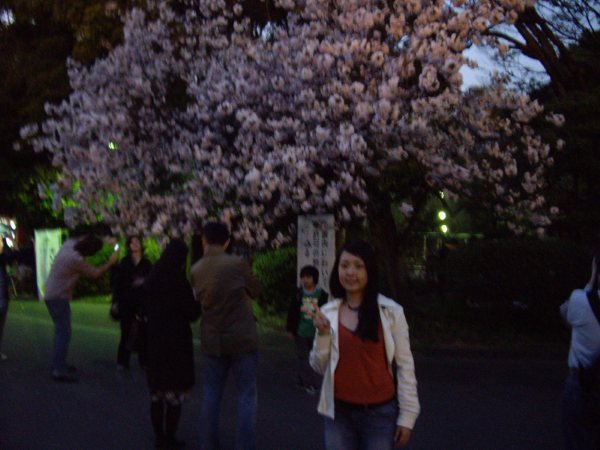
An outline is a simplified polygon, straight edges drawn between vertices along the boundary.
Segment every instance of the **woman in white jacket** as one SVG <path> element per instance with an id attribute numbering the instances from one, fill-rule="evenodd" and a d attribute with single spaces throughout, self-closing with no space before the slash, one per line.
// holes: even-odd
<path id="1" fill-rule="evenodd" d="M 407 445 L 420 409 L 414 371 L 414 364 L 409 341 L 408 326 L 401 306 L 378 292 L 377 262 L 372 248 L 365 241 L 352 241 L 345 244 L 335 263 L 330 280 L 330 288 L 333 300 L 319 309 L 315 304 L 312 313 L 317 332 L 310 356 L 310 362 L 313 369 L 324 376 L 318 408 L 318 412 L 325 417 L 325 445 L 327 450 L 389 450 Z"/>

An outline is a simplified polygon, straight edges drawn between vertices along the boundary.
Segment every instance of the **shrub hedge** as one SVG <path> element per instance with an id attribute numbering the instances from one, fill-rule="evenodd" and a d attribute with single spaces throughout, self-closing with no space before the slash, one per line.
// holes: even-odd
<path id="1" fill-rule="evenodd" d="M 260 254 L 255 258 L 253 265 L 253 272 L 261 284 L 261 292 L 256 300 L 263 310 L 270 313 L 283 313 L 287 311 L 293 293 L 296 287 L 296 247 L 283 247 L 281 248 L 267 251 Z"/>
<path id="2" fill-rule="evenodd" d="M 582 288 L 590 278 L 591 253 L 584 247 L 568 242 L 551 239 L 513 239 L 503 240 L 477 241 L 460 246 L 449 254 L 445 263 L 447 274 L 446 290 L 450 299 L 466 302 L 475 307 L 491 309 L 496 312 L 503 310 L 521 310 L 521 316 L 525 316 L 542 326 L 546 323 L 561 323 L 557 307 L 566 300 L 573 289 Z"/>

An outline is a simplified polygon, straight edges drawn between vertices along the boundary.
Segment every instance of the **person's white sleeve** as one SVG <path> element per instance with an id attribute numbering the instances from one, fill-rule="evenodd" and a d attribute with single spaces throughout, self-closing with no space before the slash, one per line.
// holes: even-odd
<path id="1" fill-rule="evenodd" d="M 331 340 L 332 338 L 331 333 L 321 335 L 317 332 L 314 339 L 313 346 L 309 356 L 309 362 L 314 371 L 322 375 L 325 373 L 330 358 L 331 348 Z"/>
<path id="2" fill-rule="evenodd" d="M 415 373 L 414 362 L 410 347 L 409 332 L 407 321 L 402 310 L 400 310 L 394 314 L 395 318 L 392 331 L 395 345 L 394 359 L 396 364 L 397 397 L 399 406 L 399 414 L 396 425 L 412 429 L 420 412 L 420 405 L 417 392 L 417 383 Z"/>

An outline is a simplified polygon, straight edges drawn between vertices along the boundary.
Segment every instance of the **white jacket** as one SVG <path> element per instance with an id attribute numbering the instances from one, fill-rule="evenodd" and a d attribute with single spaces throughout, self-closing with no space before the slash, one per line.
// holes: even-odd
<path id="1" fill-rule="evenodd" d="M 396 389 L 399 408 L 399 414 L 396 425 L 412 429 L 420 412 L 420 406 L 417 393 L 417 384 L 414 371 L 414 363 L 409 340 L 408 325 L 401 306 L 391 299 L 379 294 L 377 299 L 383 331 L 385 348 L 389 371 L 392 373 L 392 361 L 396 362 L 396 369 L 397 385 Z M 321 391 L 318 407 L 319 413 L 332 419 L 335 417 L 334 396 L 334 374 L 339 358 L 339 336 L 338 332 L 339 324 L 339 309 L 342 303 L 340 299 L 336 299 L 324 304 L 321 310 L 330 322 L 331 329 L 329 334 L 321 335 L 316 333 L 312 350 L 310 354 L 310 363 L 313 369 L 324 376 Z"/>

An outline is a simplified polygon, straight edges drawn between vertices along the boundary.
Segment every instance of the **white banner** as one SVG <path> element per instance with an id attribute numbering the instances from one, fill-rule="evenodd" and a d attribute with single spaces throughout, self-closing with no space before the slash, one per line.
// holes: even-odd
<path id="1" fill-rule="evenodd" d="M 38 298 L 43 301 L 46 281 L 50 271 L 55 256 L 58 252 L 62 244 L 62 229 L 43 229 L 41 230 L 35 230 L 34 234 L 35 238 L 35 253 L 38 291 Z"/>
<path id="2" fill-rule="evenodd" d="M 298 217 L 297 254 L 297 278 L 299 283 L 299 275 L 301 268 L 307 265 L 311 265 L 315 267 L 319 270 L 319 286 L 328 291 L 330 274 L 335 261 L 335 236 L 334 219 L 333 215 L 308 215 Z"/>

